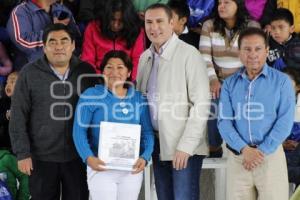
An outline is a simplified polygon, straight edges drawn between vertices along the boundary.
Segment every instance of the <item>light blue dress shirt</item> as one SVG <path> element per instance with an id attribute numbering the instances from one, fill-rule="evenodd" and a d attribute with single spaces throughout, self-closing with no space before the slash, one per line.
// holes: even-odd
<path id="1" fill-rule="evenodd" d="M 277 70 L 272 68 L 265 64 L 261 73 L 254 80 L 249 80 L 244 67 L 225 80 L 222 86 L 219 109 L 218 123 L 218 127 L 221 134 L 226 143 L 232 148 L 239 152 L 247 145 L 257 145 L 257 148 L 267 155 L 273 153 L 277 148 L 289 135 L 293 124 L 295 104 L 295 92 L 288 76 Z"/>
<path id="2" fill-rule="evenodd" d="M 156 52 L 153 43 L 150 47 L 151 53 L 152 51 L 153 60 L 152 67 L 147 86 L 147 97 L 149 104 L 149 109 L 151 118 L 151 122 L 154 130 L 157 131 L 159 130 L 158 121 L 158 101 L 159 97 L 158 94 L 157 81 L 159 65 L 162 53 L 166 48 L 168 44 L 170 39 L 164 44 L 163 44 L 158 53 Z"/>

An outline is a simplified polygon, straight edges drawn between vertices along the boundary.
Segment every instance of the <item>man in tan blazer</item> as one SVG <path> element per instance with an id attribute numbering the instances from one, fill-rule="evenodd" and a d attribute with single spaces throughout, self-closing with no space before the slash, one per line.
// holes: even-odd
<path id="1" fill-rule="evenodd" d="M 173 26 L 172 13 L 169 7 L 163 4 L 154 4 L 145 10 L 145 28 L 147 36 L 152 43 L 149 49 L 144 52 L 140 58 L 137 81 L 137 86 L 139 90 L 146 94 L 150 105 L 150 111 L 153 128 L 156 132 L 156 143 L 153 155 L 153 163 L 157 195 L 159 200 L 171 200 L 175 199 L 182 200 L 199 199 L 199 178 L 203 160 L 208 151 L 207 145 L 206 124 L 210 106 L 209 97 L 209 83 L 206 70 L 206 65 L 197 49 L 180 40 L 173 31 Z"/>

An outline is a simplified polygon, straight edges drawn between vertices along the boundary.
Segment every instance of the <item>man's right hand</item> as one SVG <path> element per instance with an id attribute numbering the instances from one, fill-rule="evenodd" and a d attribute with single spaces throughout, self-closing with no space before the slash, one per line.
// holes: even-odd
<path id="1" fill-rule="evenodd" d="M 89 156 L 87 159 L 87 163 L 89 166 L 90 167 L 94 170 L 97 171 L 103 171 L 107 170 L 102 166 L 105 166 L 105 163 L 101 160 L 98 158 L 93 156 Z"/>
<path id="2" fill-rule="evenodd" d="M 242 154 L 244 159 L 243 161 L 243 165 L 246 170 L 250 171 L 252 170 L 261 164 L 264 160 L 264 155 L 261 151 L 256 148 L 251 147 L 247 146 L 242 149 Z"/>
<path id="3" fill-rule="evenodd" d="M 33 166 L 31 157 L 21 160 L 18 161 L 18 168 L 21 172 L 30 176 L 31 174 L 32 169 L 33 171 Z"/>
<path id="4" fill-rule="evenodd" d="M 221 84 L 218 79 L 214 79 L 210 81 L 210 90 L 212 97 L 212 99 L 218 99 L 220 95 Z"/>

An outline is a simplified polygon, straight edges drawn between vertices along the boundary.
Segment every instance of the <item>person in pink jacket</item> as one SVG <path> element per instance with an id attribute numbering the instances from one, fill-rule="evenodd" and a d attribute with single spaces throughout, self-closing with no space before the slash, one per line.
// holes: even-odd
<path id="1" fill-rule="evenodd" d="M 102 14 L 98 18 L 98 19 L 90 22 L 85 30 L 83 46 L 82 52 L 81 59 L 93 65 L 97 73 L 100 73 L 100 64 L 102 61 L 104 56 L 108 51 L 113 50 L 122 50 L 126 52 L 131 58 L 133 62 L 134 68 L 133 66 L 132 77 L 135 81 L 137 71 L 138 61 L 140 56 L 145 48 L 145 35 L 138 16 L 134 9 L 134 7 L 131 0 L 125 0 L 121 1 L 117 0 L 110 0 L 105 3 Z"/>

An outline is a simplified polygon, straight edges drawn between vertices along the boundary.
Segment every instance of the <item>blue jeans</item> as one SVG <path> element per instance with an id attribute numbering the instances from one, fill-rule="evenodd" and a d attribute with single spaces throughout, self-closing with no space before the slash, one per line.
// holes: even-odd
<path id="1" fill-rule="evenodd" d="M 199 200 L 200 192 L 200 174 L 203 160 L 206 156 L 196 155 L 190 157 L 188 161 L 187 168 L 181 170 L 177 170 L 172 167 L 172 161 L 160 161 L 159 156 L 159 143 L 156 138 L 155 144 L 154 151 L 152 155 L 155 181 L 155 184 L 157 195 L 158 200 Z"/>
<path id="2" fill-rule="evenodd" d="M 219 99 L 212 99 L 211 102 L 212 106 L 211 104 L 210 115 L 207 123 L 208 127 L 208 134 L 209 146 L 217 147 L 221 146 L 223 141 L 218 129 L 217 124 L 218 109 L 219 103 Z"/>

